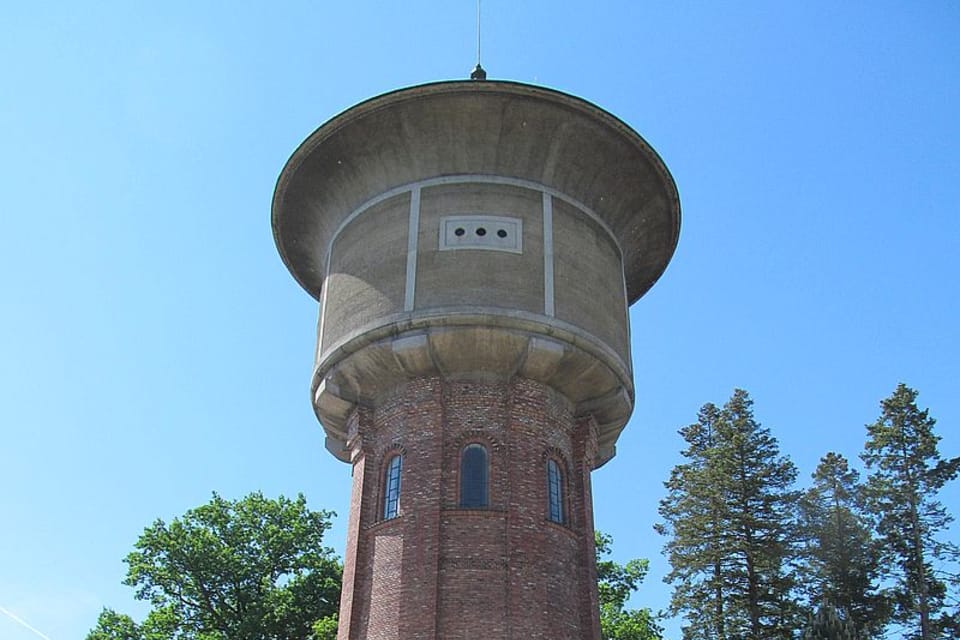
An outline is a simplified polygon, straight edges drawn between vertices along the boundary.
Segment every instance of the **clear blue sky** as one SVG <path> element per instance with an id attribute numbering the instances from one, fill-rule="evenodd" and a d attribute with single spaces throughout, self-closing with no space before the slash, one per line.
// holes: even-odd
<path id="1" fill-rule="evenodd" d="M 467 76 L 475 61 L 475 4 L 471 1 L 356 2 L 5 3 L 0 10 L 0 354 L 0 607 L 36 627 L 36 634 L 0 611 L 0 639 L 82 638 L 104 605 L 140 617 L 145 610 L 122 583 L 125 556 L 145 525 L 204 503 L 213 489 L 232 498 L 260 489 L 270 495 L 305 492 L 312 506 L 347 513 L 350 469 L 327 454 L 308 399 L 317 308 L 286 272 L 272 244 L 268 209 L 277 174 L 296 145 L 323 121 L 364 98 L 412 84 Z M 679 250 L 661 281 L 631 310 L 638 405 L 613 461 L 593 475 L 597 525 L 614 536 L 617 558 L 651 557 L 652 573 L 635 603 L 664 608 L 669 598 L 660 539 L 652 530 L 662 486 L 682 444 L 676 433 L 705 402 L 723 403 L 738 385 L 752 392 L 757 418 L 771 428 L 806 480 L 822 454 L 835 449 L 855 461 L 868 424 L 900 380 L 915 388 L 938 421 L 943 454 L 960 455 L 960 362 L 958 289 L 960 230 L 960 4 L 953 2 L 565 2 L 485 0 L 483 62 L 492 77 L 541 84 L 587 98 L 630 123 L 659 151 L 680 186 L 683 220 Z M 346 519 L 339 518 L 329 542 L 341 551 Z M 960 488 L 942 495 L 954 514 L 960 515 Z"/>

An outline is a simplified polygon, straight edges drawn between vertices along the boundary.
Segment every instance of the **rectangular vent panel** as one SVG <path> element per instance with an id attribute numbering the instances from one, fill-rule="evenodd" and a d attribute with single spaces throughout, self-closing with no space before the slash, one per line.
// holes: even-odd
<path id="1" fill-rule="evenodd" d="M 439 250 L 474 249 L 496 250 L 522 254 L 522 220 L 517 218 L 487 215 L 468 215 L 466 216 L 449 216 L 441 218 L 439 242 Z"/>

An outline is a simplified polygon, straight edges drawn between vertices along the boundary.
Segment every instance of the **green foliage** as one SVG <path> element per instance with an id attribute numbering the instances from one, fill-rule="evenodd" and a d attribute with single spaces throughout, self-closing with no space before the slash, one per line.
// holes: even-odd
<path id="1" fill-rule="evenodd" d="M 119 614 L 109 608 L 104 608 L 98 618 L 97 625 L 87 636 L 87 640 L 143 640 L 144 637 L 138 625 L 128 616 L 124 614 Z"/>
<path id="2" fill-rule="evenodd" d="M 842 620 L 833 606 L 824 606 L 819 609 L 815 615 L 810 618 L 801 636 L 801 640 L 859 640 L 860 636 L 856 633 L 856 628 L 851 620 Z"/>
<path id="3" fill-rule="evenodd" d="M 779 451 L 776 439 L 754 419 L 749 394 L 738 389 L 722 408 L 704 404 L 695 423 L 681 429 L 684 462 L 672 470 L 659 510 L 662 520 L 655 528 L 668 539 L 664 548 L 672 568 L 666 579 L 673 587 L 670 613 L 684 615 L 684 640 L 772 639 L 859 640 L 882 637 L 889 620 L 902 624 L 909 639 L 960 638 L 958 545 L 939 539 L 953 520 L 936 497 L 939 490 L 960 473 L 960 458 L 942 459 L 929 413 L 916 407 L 916 392 L 901 384 L 883 404 L 880 418 L 870 426 L 862 458 L 869 474 L 864 486 L 841 454 L 824 455 L 802 500 L 793 487 L 797 470 Z M 129 566 L 126 583 L 154 607 L 141 624 L 105 608 L 86 640 L 336 640 L 341 569 L 331 550 L 321 546 L 331 513 L 308 511 L 305 498 L 269 500 L 257 493 L 232 503 L 214 494 L 210 502 L 167 524 L 159 520 L 145 530 L 126 560 Z M 625 608 L 647 574 L 647 560 L 632 560 L 623 566 L 609 559 L 613 539 L 597 532 L 596 545 L 601 628 L 603 640 L 661 640 L 662 631 L 650 610 Z M 830 602 L 801 625 L 797 597 L 801 587 L 810 602 Z"/>
<path id="4" fill-rule="evenodd" d="M 612 550 L 612 537 L 603 533 L 595 532 L 598 586 L 600 609 L 601 635 L 604 640 L 661 640 L 663 631 L 656 623 L 656 618 L 648 608 L 638 609 L 626 609 L 626 604 L 629 598 L 639 587 L 648 572 L 648 561 L 644 559 L 635 559 L 628 561 L 626 565 L 621 565 L 607 558 Z"/>
<path id="5" fill-rule="evenodd" d="M 88 634 L 87 640 L 170 640 L 190 637 L 179 633 L 175 616 L 169 607 L 152 610 L 142 624 L 138 625 L 128 616 L 124 614 L 119 614 L 110 609 L 106 608 L 102 611 L 98 619 L 96 627 Z"/>
<path id="6" fill-rule="evenodd" d="M 87 640 L 312 640 L 316 624 L 337 614 L 342 570 L 332 551 L 322 545 L 323 534 L 330 526 L 331 512 L 314 512 L 307 509 L 305 498 L 271 500 L 256 492 L 238 501 L 228 501 L 214 494 L 210 502 L 175 519 L 168 525 L 159 519 L 145 530 L 126 559 L 129 571 L 124 583 L 136 589 L 136 598 L 150 602 L 154 607 L 143 624 L 137 626 L 127 617 L 105 610 Z M 326 632 L 330 623 L 322 623 L 319 630 Z"/>
<path id="7" fill-rule="evenodd" d="M 952 519 L 935 496 L 946 483 L 956 478 L 960 467 L 960 458 L 943 459 L 938 450 L 939 437 L 934 434 L 935 421 L 926 410 L 920 410 L 916 403 L 917 392 L 901 383 L 890 397 L 882 401 L 880 418 L 868 427 L 868 440 L 861 456 L 869 472 L 867 483 L 867 506 L 874 518 L 880 538 L 883 558 L 889 570 L 888 578 L 896 582 L 893 590 L 894 620 L 907 626 L 909 637 L 925 640 L 942 637 L 955 622 L 945 611 L 949 583 L 934 572 L 934 561 L 941 565 L 958 557 L 957 545 L 939 539 L 938 534 L 946 530 Z"/>
<path id="8" fill-rule="evenodd" d="M 681 453 L 687 460 L 673 469 L 665 485 L 669 494 L 661 501 L 659 512 L 664 521 L 655 528 L 669 539 L 664 549 L 672 568 L 666 579 L 674 586 L 670 612 L 685 616 L 684 638 L 747 638 L 753 640 L 792 636 L 799 626 L 798 609 L 794 599 L 795 579 L 791 566 L 796 556 L 796 524 L 794 516 L 799 495 L 792 489 L 797 474 L 794 465 L 780 454 L 776 439 L 753 418 L 752 403 L 746 391 L 737 389 L 721 410 L 709 403 L 700 410 L 697 422 L 679 430 L 688 447 Z"/>
<path id="9" fill-rule="evenodd" d="M 810 602 L 830 602 L 832 615 L 841 615 L 856 628 L 864 630 L 866 637 L 879 637 L 889 617 L 887 602 L 878 589 L 880 569 L 879 553 L 870 522 L 863 510 L 863 493 L 858 473 L 849 467 L 847 460 L 841 455 L 831 452 L 824 456 L 812 476 L 813 484 L 801 501 L 802 532 L 807 544 L 804 553 L 806 591 Z"/>
<path id="10" fill-rule="evenodd" d="M 725 605 L 728 599 L 722 565 L 728 542 L 724 529 L 727 520 L 719 464 L 714 462 L 718 456 L 719 446 L 717 424 L 720 419 L 720 411 L 713 403 L 701 407 L 697 422 L 681 429 L 680 434 L 689 445 L 681 453 L 687 461 L 673 468 L 669 479 L 665 484 L 669 494 L 660 503 L 659 512 L 664 522 L 655 526 L 657 532 L 670 537 L 664 549 L 673 568 L 665 580 L 675 584 L 670 611 L 674 615 L 682 613 L 688 622 L 683 637 L 725 638 Z"/>
<path id="11" fill-rule="evenodd" d="M 338 629 L 338 618 L 337 614 L 333 614 L 316 621 L 313 625 L 313 640 L 336 640 Z"/>

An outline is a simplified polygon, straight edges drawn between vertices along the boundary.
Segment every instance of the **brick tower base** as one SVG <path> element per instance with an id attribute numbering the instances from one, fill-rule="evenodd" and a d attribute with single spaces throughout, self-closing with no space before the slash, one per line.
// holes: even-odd
<path id="1" fill-rule="evenodd" d="M 596 424 L 592 418 L 574 417 L 570 402 L 548 386 L 523 378 L 501 383 L 481 380 L 445 380 L 434 377 L 409 382 L 378 402 L 375 409 L 357 409 L 350 415 L 348 446 L 354 470 L 338 640 L 407 640 L 506 639 L 600 640 L 599 630 L 590 474 L 596 454 Z M 465 447 L 479 444 L 487 451 L 488 477 L 485 507 L 461 507 L 461 457 Z M 384 512 L 388 489 L 387 464 L 398 454 L 403 462 L 397 510 Z M 552 459 L 560 471 L 561 517 L 551 516 L 547 466 Z"/>

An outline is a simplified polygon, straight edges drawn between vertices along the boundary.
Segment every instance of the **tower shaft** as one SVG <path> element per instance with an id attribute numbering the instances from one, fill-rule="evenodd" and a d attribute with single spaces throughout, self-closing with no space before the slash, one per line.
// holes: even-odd
<path id="1" fill-rule="evenodd" d="M 422 85 L 377 97 L 348 110 L 316 130 L 291 157 L 278 180 L 273 207 L 273 231 L 280 253 L 296 280 L 321 303 L 311 397 L 331 454 L 353 466 L 353 483 L 338 640 L 600 639 L 590 472 L 614 456 L 617 437 L 631 415 L 634 399 L 628 308 L 659 278 L 674 250 L 679 230 L 679 203 L 675 185 L 656 153 L 633 130 L 600 108 L 568 95 L 525 84 L 478 81 Z"/>
<path id="2" fill-rule="evenodd" d="M 349 443 L 354 472 L 339 638 L 413 639 L 482 638 L 493 640 L 541 637 L 576 640 L 599 638 L 589 469 L 596 451 L 596 424 L 573 416 L 571 403 L 545 385 L 524 379 L 498 383 L 431 377 L 407 383 L 372 410 L 357 410 L 349 419 Z M 487 451 L 488 484 L 481 504 L 462 505 L 462 453 L 471 445 Z M 388 461 L 399 454 L 403 461 L 400 505 L 396 516 L 383 519 Z M 547 465 L 552 461 L 561 471 L 561 517 L 550 520 Z"/>

